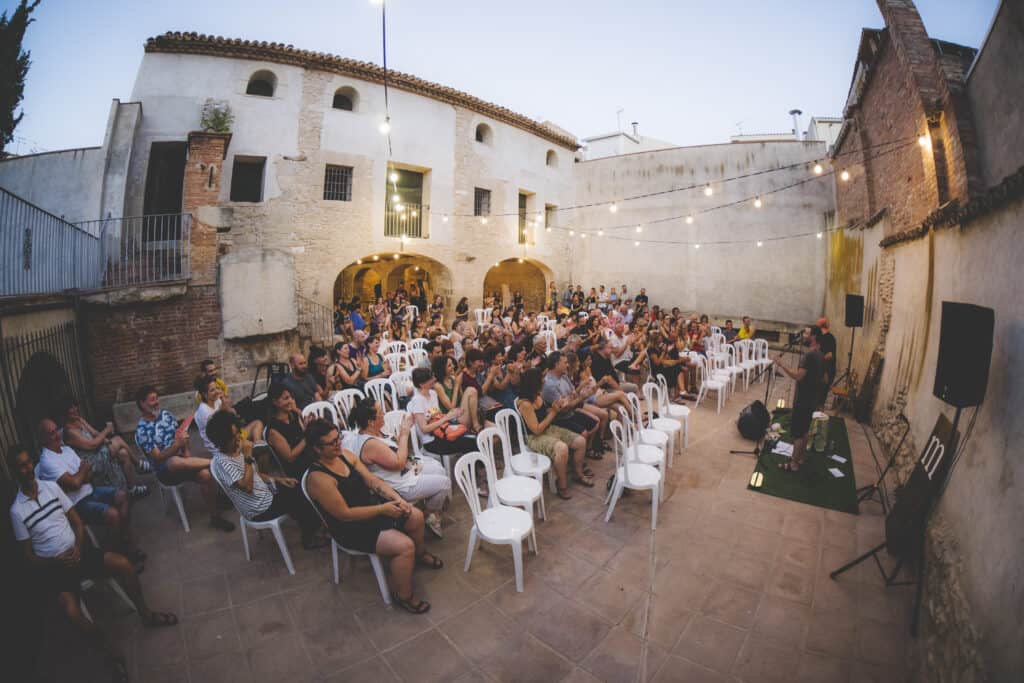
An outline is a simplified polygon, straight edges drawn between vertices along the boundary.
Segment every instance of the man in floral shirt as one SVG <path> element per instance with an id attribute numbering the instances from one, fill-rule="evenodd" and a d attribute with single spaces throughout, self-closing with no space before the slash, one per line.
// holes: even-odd
<path id="1" fill-rule="evenodd" d="M 159 397 L 154 386 L 143 386 L 136 395 L 136 403 L 141 413 L 135 436 L 137 445 L 154 464 L 158 479 L 166 485 L 174 485 L 193 480 L 199 484 L 210 516 L 210 526 L 229 533 L 234 530 L 234 525 L 222 517 L 217 507 L 218 487 L 210 472 L 210 459 L 190 456 L 187 432 L 179 429 L 179 424 L 170 412 L 160 409 Z"/>

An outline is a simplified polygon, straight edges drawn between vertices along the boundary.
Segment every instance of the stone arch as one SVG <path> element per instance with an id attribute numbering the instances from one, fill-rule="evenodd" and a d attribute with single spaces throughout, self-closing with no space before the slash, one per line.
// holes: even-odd
<path id="1" fill-rule="evenodd" d="M 71 382 L 64 368 L 54 356 L 45 352 L 37 352 L 31 356 L 21 372 L 16 395 L 16 413 L 19 431 L 24 436 L 30 435 L 35 441 L 35 429 L 40 420 L 51 415 L 54 401 L 61 397 L 74 395 Z"/>
<path id="2" fill-rule="evenodd" d="M 271 71 L 263 69 L 255 72 L 250 76 L 246 89 L 246 94 L 267 97 L 273 97 L 277 89 L 277 76 Z"/>
<path id="3" fill-rule="evenodd" d="M 553 281 L 554 275 L 550 268 L 536 259 L 524 258 L 509 258 L 497 263 L 487 271 L 483 284 L 483 297 L 489 296 L 491 292 L 499 291 L 504 302 L 510 302 L 515 290 L 522 291 L 524 306 L 527 311 L 544 311 L 548 284 Z"/>
<path id="4" fill-rule="evenodd" d="M 450 301 L 453 291 L 451 271 L 439 261 L 421 254 L 400 253 L 397 260 L 390 254 L 380 254 L 368 256 L 348 265 L 339 272 L 334 284 L 334 300 L 349 301 L 353 295 L 359 295 L 364 306 L 374 302 L 374 286 L 379 285 L 382 295 L 393 292 L 400 281 L 406 288 L 413 282 L 424 285 L 429 304 L 435 294 L 444 297 L 446 307 L 454 307 L 454 302 Z"/>

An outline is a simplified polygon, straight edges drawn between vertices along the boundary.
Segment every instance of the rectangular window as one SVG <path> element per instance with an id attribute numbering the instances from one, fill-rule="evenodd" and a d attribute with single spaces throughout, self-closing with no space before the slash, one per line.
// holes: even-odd
<path id="1" fill-rule="evenodd" d="M 521 193 L 518 196 L 518 244 L 524 244 L 528 243 L 527 214 L 528 195 Z"/>
<path id="2" fill-rule="evenodd" d="M 491 212 L 491 191 L 486 189 L 478 188 L 474 188 L 474 216 L 488 216 Z"/>
<path id="3" fill-rule="evenodd" d="M 265 157 L 242 157 L 234 156 L 230 194 L 230 200 L 241 202 L 262 202 L 262 197 L 265 162 Z"/>
<path id="4" fill-rule="evenodd" d="M 426 178 L 425 173 L 393 167 L 388 169 L 385 185 L 385 237 L 426 238 L 424 211 L 430 208 L 423 206 Z"/>
<path id="5" fill-rule="evenodd" d="M 326 165 L 325 171 L 323 199 L 335 201 L 352 201 L 352 180 L 353 168 L 348 166 Z"/>

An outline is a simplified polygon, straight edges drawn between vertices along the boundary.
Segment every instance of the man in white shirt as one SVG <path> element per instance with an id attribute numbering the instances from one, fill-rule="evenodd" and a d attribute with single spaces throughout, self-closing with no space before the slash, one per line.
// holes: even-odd
<path id="1" fill-rule="evenodd" d="M 134 604 L 145 627 L 173 626 L 179 621 L 174 614 L 153 611 L 147 606 L 135 569 L 126 557 L 114 552 L 104 552 L 83 541 L 83 523 L 71 501 L 57 483 L 37 480 L 30 455 L 24 447 L 16 446 L 10 450 L 9 468 L 18 482 L 18 492 L 10 509 L 10 517 L 14 536 L 21 546 L 33 581 L 46 594 L 57 594 L 62 611 L 90 642 L 102 652 L 115 680 L 128 680 L 125 660 L 103 631 L 82 613 L 79 598 L 82 580 L 112 577 L 118 580 Z"/>
<path id="2" fill-rule="evenodd" d="M 83 463 L 75 451 L 63 443 L 61 431 L 53 420 L 45 419 L 38 424 L 38 438 L 43 447 L 36 470 L 38 478 L 45 481 L 52 481 L 59 485 L 85 523 L 108 526 L 118 544 L 118 548 L 137 565 L 146 558 L 131 539 L 129 521 L 129 497 L 126 491 L 107 486 L 95 486 L 91 485 L 92 469 L 90 463 Z"/>

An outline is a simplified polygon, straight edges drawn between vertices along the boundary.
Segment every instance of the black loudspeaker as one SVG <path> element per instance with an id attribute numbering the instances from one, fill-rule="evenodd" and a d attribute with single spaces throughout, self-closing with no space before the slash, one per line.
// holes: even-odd
<path id="1" fill-rule="evenodd" d="M 863 327 L 864 299 L 863 295 L 850 294 L 846 294 L 845 319 L 845 325 L 848 327 Z"/>
<path id="2" fill-rule="evenodd" d="M 982 402 L 986 391 L 993 343 L 994 323 L 994 309 L 964 303 L 942 302 L 942 311 L 938 358 L 933 392 L 936 397 L 953 406 L 962 407 L 978 405 Z"/>
<path id="3" fill-rule="evenodd" d="M 740 433 L 744 438 L 751 440 L 757 440 L 763 435 L 767 428 L 771 418 L 769 412 L 761 401 L 755 401 L 743 409 L 740 414 L 737 421 L 737 426 Z"/>

